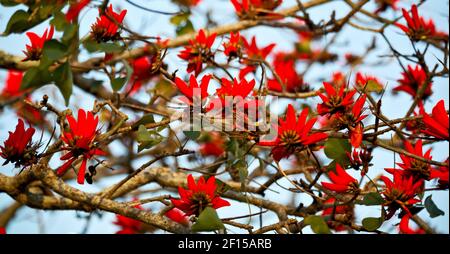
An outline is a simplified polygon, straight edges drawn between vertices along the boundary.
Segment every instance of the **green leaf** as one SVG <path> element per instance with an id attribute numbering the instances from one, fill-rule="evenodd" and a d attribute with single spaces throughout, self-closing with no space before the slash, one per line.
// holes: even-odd
<path id="1" fill-rule="evenodd" d="M 57 31 L 64 31 L 66 27 L 67 26 L 69 25 L 65 17 L 65 14 L 59 11 L 60 12 L 54 12 L 53 15 L 53 19 L 50 20 L 50 24 L 54 26 Z"/>
<path id="2" fill-rule="evenodd" d="M 138 148 L 138 152 L 142 151 L 144 149 L 148 149 L 160 143 L 163 139 L 163 138 L 160 134 L 155 131 L 148 131 L 144 125 L 140 125 L 137 132 L 137 142 L 139 143 Z"/>
<path id="3" fill-rule="evenodd" d="M 184 24 L 177 27 L 176 30 L 176 34 L 179 36 L 190 33 L 195 32 L 195 29 L 191 21 L 189 20 L 187 20 Z"/>
<path id="4" fill-rule="evenodd" d="M 380 205 L 384 203 L 384 199 L 379 192 L 370 192 L 364 196 L 363 200 L 358 202 L 358 204 L 369 206 L 378 205 Z"/>
<path id="5" fill-rule="evenodd" d="M 21 83 L 21 90 L 25 90 L 32 87 L 40 87 L 44 85 L 48 84 L 52 81 L 52 77 L 48 70 L 46 69 L 40 69 L 37 67 L 33 67 L 29 69 L 25 72 L 25 73 Z"/>
<path id="6" fill-rule="evenodd" d="M 28 21 L 29 17 L 29 13 L 23 10 L 17 10 L 11 17 L 9 20 L 3 35 L 8 35 L 11 33 L 20 33 L 28 29 L 29 25 Z"/>
<path id="7" fill-rule="evenodd" d="M 134 126 L 138 126 L 147 124 L 151 123 L 155 123 L 154 116 L 153 114 L 147 114 L 145 115 L 140 119 L 136 122 L 135 121 Z"/>
<path id="8" fill-rule="evenodd" d="M 365 87 L 366 91 L 370 92 L 381 93 L 383 90 L 383 86 L 382 86 L 373 80 L 369 80 L 366 86 Z"/>
<path id="9" fill-rule="evenodd" d="M 83 44 L 87 51 L 91 53 L 101 51 L 101 52 L 110 53 L 114 53 L 121 52 L 123 51 L 123 47 L 117 43 L 97 43 L 96 41 L 90 40 L 86 40 Z"/>
<path id="10" fill-rule="evenodd" d="M 248 176 L 248 166 L 246 161 L 244 160 L 246 159 L 240 159 L 233 165 L 233 169 L 234 168 L 238 171 L 239 175 L 239 179 L 241 184 L 241 188 L 243 188 L 246 180 Z"/>
<path id="11" fill-rule="evenodd" d="M 54 39 L 51 40 L 47 41 L 46 41 L 43 48 L 43 54 L 41 60 L 45 63 L 42 65 L 47 66 L 60 59 L 67 55 L 67 47 L 63 44 Z"/>
<path id="12" fill-rule="evenodd" d="M 184 13 L 182 13 L 171 17 L 170 20 L 171 23 L 177 26 L 181 25 L 182 23 L 187 21 L 189 19 L 190 15 L 190 13 L 188 12 Z"/>
<path id="13" fill-rule="evenodd" d="M 19 3 L 15 0 L 0 0 L 0 4 L 7 7 L 14 6 L 15 6 L 21 3 Z"/>
<path id="14" fill-rule="evenodd" d="M 120 78 L 119 76 L 119 78 L 115 78 L 111 80 L 111 85 L 114 91 L 117 91 L 121 89 L 127 82 L 127 78 L 125 77 Z"/>
<path id="15" fill-rule="evenodd" d="M 78 45 L 78 41 L 73 39 L 77 36 L 78 29 L 78 25 L 76 24 L 67 24 L 64 29 L 64 31 L 63 35 L 61 39 L 62 42 L 67 45 L 71 45 L 73 43 L 71 42 L 76 43 L 77 47 Z"/>
<path id="16" fill-rule="evenodd" d="M 188 138 L 192 140 L 195 140 L 200 136 L 201 132 L 199 131 L 183 131 L 184 135 Z"/>
<path id="17" fill-rule="evenodd" d="M 374 231 L 378 229 L 382 224 L 384 220 L 382 218 L 372 217 L 367 217 L 362 220 L 362 226 L 368 231 Z"/>
<path id="18" fill-rule="evenodd" d="M 430 215 L 431 218 L 434 218 L 443 215 L 445 215 L 445 212 L 439 209 L 436 205 L 432 199 L 432 194 L 425 199 L 424 204 L 426 209 Z"/>
<path id="19" fill-rule="evenodd" d="M 352 153 L 351 152 L 351 145 L 347 139 L 343 139 L 331 138 L 326 141 L 324 151 L 326 156 L 329 158 L 334 160 L 342 166 L 348 165 L 349 163 L 349 159 L 346 152 Z"/>
<path id="20" fill-rule="evenodd" d="M 114 91 L 117 91 L 121 89 L 130 79 L 133 72 L 133 68 L 127 63 L 129 62 L 124 61 L 124 65 L 127 73 L 126 77 L 121 77 L 112 79 L 111 81 L 111 85 Z"/>
<path id="21" fill-rule="evenodd" d="M 71 68 L 69 63 L 65 61 L 65 63 L 61 65 L 55 70 L 54 74 L 54 78 L 55 84 L 59 89 L 65 100 L 66 106 L 69 104 L 69 101 L 72 94 L 73 80 L 73 78 Z"/>
<path id="22" fill-rule="evenodd" d="M 196 223 L 192 226 L 191 230 L 195 232 L 204 231 L 212 231 L 216 230 L 223 229 L 225 228 L 222 222 L 218 216 L 216 210 L 210 207 L 206 207 L 200 214 L 198 218 Z"/>
<path id="23" fill-rule="evenodd" d="M 317 234 L 330 234 L 331 232 L 328 226 L 323 217 L 314 215 L 310 215 L 304 219 L 304 223 L 311 226 L 312 231 Z"/>

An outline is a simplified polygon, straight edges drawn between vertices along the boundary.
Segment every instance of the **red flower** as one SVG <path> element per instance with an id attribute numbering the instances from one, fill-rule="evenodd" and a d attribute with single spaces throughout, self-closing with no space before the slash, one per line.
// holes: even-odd
<path id="1" fill-rule="evenodd" d="M 423 99 L 428 98 L 432 93 L 432 82 L 427 80 L 427 76 L 424 70 L 418 65 L 413 69 L 409 64 L 407 72 L 402 73 L 403 78 L 398 80 L 400 85 L 394 88 L 394 91 L 403 91 L 409 94 L 413 97 L 415 97 L 419 89 L 428 81 L 430 83 L 426 84 L 427 88 L 423 94 Z"/>
<path id="2" fill-rule="evenodd" d="M 187 69 L 187 73 L 194 72 L 196 77 L 201 72 L 203 67 L 203 63 L 213 59 L 214 55 L 211 49 L 216 37 L 216 32 L 206 37 L 205 30 L 201 29 L 194 40 L 190 40 L 189 45 L 184 48 L 178 55 L 181 59 L 188 61 L 188 65 Z"/>
<path id="3" fill-rule="evenodd" d="M 233 33 L 232 31 L 230 34 L 230 38 L 228 42 L 224 42 L 223 44 L 224 50 L 224 54 L 230 58 L 228 59 L 234 58 L 232 57 L 237 57 L 240 55 L 241 47 L 240 40 L 241 42 L 241 37 L 239 32 Z"/>
<path id="4" fill-rule="evenodd" d="M 402 217 L 399 225 L 399 229 L 400 233 L 405 234 L 425 234 L 425 230 L 419 228 L 415 230 L 409 227 L 409 223 L 411 216 L 408 214 L 407 214 Z"/>
<path id="5" fill-rule="evenodd" d="M 426 21 L 423 17 L 419 16 L 417 6 L 414 4 L 411 9 L 411 17 L 406 9 L 402 9 L 403 15 L 407 22 L 407 26 L 403 25 L 399 23 L 396 23 L 396 26 L 403 30 L 411 39 L 416 40 L 422 40 L 431 39 L 448 41 L 448 34 L 440 31 L 437 31 L 434 23 L 432 19 Z"/>
<path id="6" fill-rule="evenodd" d="M 6 229 L 1 227 L 0 228 L 0 234 L 6 234 Z"/>
<path id="7" fill-rule="evenodd" d="M 9 131 L 9 135 L 8 139 L 4 142 L 3 146 L 0 146 L 0 156 L 6 160 L 3 164 L 4 166 L 10 162 L 15 163 L 15 167 L 18 167 L 22 165 L 29 165 L 30 162 L 36 159 L 36 152 L 37 146 L 32 146 L 32 137 L 35 133 L 35 129 L 31 126 L 26 129 L 23 120 L 19 119 L 14 132 Z"/>
<path id="8" fill-rule="evenodd" d="M 45 42 L 52 39 L 54 32 L 54 28 L 55 27 L 51 26 L 49 31 L 47 28 L 41 38 L 35 33 L 31 32 L 27 32 L 26 34 L 29 38 L 31 43 L 31 45 L 26 44 L 26 51 L 22 51 L 26 54 L 26 58 L 21 61 L 35 60 L 39 60 L 42 54 L 44 45 Z"/>
<path id="9" fill-rule="evenodd" d="M 383 86 L 379 80 L 376 77 L 368 75 L 363 75 L 362 73 L 358 72 L 356 75 L 356 82 L 355 80 L 356 85 L 357 85 L 363 88 L 365 87 L 370 91 L 381 91 L 383 90 Z"/>
<path id="10" fill-rule="evenodd" d="M 382 193 L 384 197 L 385 201 L 385 205 L 389 207 L 390 212 L 387 216 L 389 219 L 394 214 L 396 210 L 402 208 L 405 212 L 410 213 L 408 207 L 417 203 L 421 201 L 415 198 L 416 194 L 417 194 L 421 191 L 423 184 L 423 180 L 421 179 L 418 181 L 414 181 L 413 177 L 409 177 L 405 176 L 398 171 L 393 172 L 393 182 L 385 176 L 381 176 L 380 178 L 385 184 L 385 188 Z"/>
<path id="11" fill-rule="evenodd" d="M 449 140 L 449 116 L 446 111 L 444 104 L 444 100 L 440 100 L 433 108 L 431 116 L 423 111 L 423 122 L 426 128 L 420 131 L 426 134 L 443 140 Z"/>
<path id="12" fill-rule="evenodd" d="M 23 72 L 14 70 L 8 70 L 8 72 L 5 85 L 0 95 L 1 96 L 7 98 L 11 98 L 18 97 L 24 94 L 27 91 L 21 90 L 21 84 L 23 77 Z M 19 100 L 13 104 L 13 108 L 14 107 L 18 116 L 24 119 L 33 124 L 39 124 L 43 122 L 44 118 L 40 111 L 33 107 L 23 102 L 23 100 Z M 26 97 L 25 100 L 29 100 L 29 97 Z"/>
<path id="13" fill-rule="evenodd" d="M 306 121 L 308 114 L 308 109 L 304 108 L 297 119 L 295 110 L 291 104 L 289 104 L 287 110 L 285 120 L 279 118 L 278 134 L 275 140 L 271 141 L 260 141 L 259 144 L 265 146 L 275 146 L 272 150 L 272 154 L 275 160 L 278 161 L 285 157 L 287 158 L 297 150 L 302 149 L 306 146 L 314 144 L 325 139 L 329 136 L 325 133 L 317 133 L 311 134 L 309 133 L 317 119 L 318 118 L 313 118 L 308 121 Z"/>
<path id="14" fill-rule="evenodd" d="M 115 233 L 117 234 L 137 234 L 141 232 L 143 223 L 142 222 L 119 214 L 116 214 L 116 219 L 113 223 L 116 225 L 120 226 L 121 228 L 120 230 Z M 139 205 L 135 206 L 135 208 L 137 208 L 141 210 L 143 210 L 143 208 Z"/>
<path id="15" fill-rule="evenodd" d="M 182 211 L 177 208 L 172 208 L 172 209 L 166 212 L 165 215 L 168 218 L 180 224 L 187 226 L 189 225 L 189 217 Z"/>
<path id="16" fill-rule="evenodd" d="M 393 8 L 391 9 L 396 10 L 398 9 L 397 5 L 399 1 L 400 0 L 376 0 L 377 6 L 378 4 L 378 9 L 374 12 L 377 14 L 386 10 L 389 8 Z"/>
<path id="17" fill-rule="evenodd" d="M 181 79 L 177 77 L 175 79 L 175 83 L 178 88 L 182 94 L 183 94 L 187 97 L 189 101 L 186 103 L 192 104 L 193 100 L 194 97 L 197 96 L 201 98 L 201 100 L 205 99 L 208 95 L 207 89 L 208 89 L 210 78 L 211 80 L 211 75 L 205 75 L 202 79 L 200 85 L 198 83 L 195 76 L 191 74 L 190 78 L 189 85 L 184 81 Z"/>
<path id="18" fill-rule="evenodd" d="M 342 85 L 338 91 L 336 91 L 335 87 L 331 84 L 327 82 L 323 82 L 324 87 L 325 89 L 326 95 L 320 92 L 318 94 L 323 102 L 317 105 L 318 114 L 323 115 L 328 114 L 332 115 L 339 112 L 345 112 L 347 107 L 354 103 L 353 97 L 357 90 L 355 90 L 348 92 L 345 91 L 345 85 Z"/>
<path id="19" fill-rule="evenodd" d="M 429 163 L 415 159 L 403 154 L 399 154 L 402 160 L 402 163 L 396 163 L 401 169 L 388 168 L 384 169 L 390 173 L 398 171 L 402 174 L 406 175 L 408 177 L 414 177 L 414 180 L 424 179 L 425 180 L 431 180 L 430 175 L 433 167 Z M 423 151 L 422 140 L 418 140 L 414 148 L 411 143 L 406 140 L 404 144 L 407 152 L 423 158 L 427 160 L 432 160 L 431 152 L 431 148 L 426 151 L 424 155 Z"/>
<path id="20" fill-rule="evenodd" d="M 229 80 L 225 78 L 222 78 L 222 82 L 220 88 L 216 90 L 217 95 L 221 98 L 228 96 L 245 98 L 252 92 L 255 85 L 255 80 L 250 80 L 252 81 L 248 82 L 244 79 L 243 79 L 238 82 L 236 78 L 232 81 Z"/>
<path id="21" fill-rule="evenodd" d="M 350 113 L 345 114 L 345 120 L 347 123 L 349 131 L 350 137 L 350 142 L 354 148 L 358 148 L 361 145 L 363 137 L 363 127 L 362 120 L 368 115 L 362 115 L 363 110 L 362 110 L 366 100 L 366 95 L 364 94 L 358 99 L 357 100 L 353 106 Z"/>
<path id="22" fill-rule="evenodd" d="M 372 154 L 369 150 L 364 148 L 359 151 L 359 153 L 357 149 L 353 149 L 353 153 L 346 152 L 348 159 L 349 157 L 350 164 L 354 169 L 358 169 L 362 166 L 361 172 L 361 176 L 364 176 L 367 172 L 369 168 L 371 165 L 370 163 L 373 158 Z"/>
<path id="23" fill-rule="evenodd" d="M 203 144 L 202 145 L 199 150 L 202 155 L 207 156 L 209 155 L 218 157 L 225 153 L 225 145 L 224 138 L 221 136 L 219 132 L 210 132 L 208 136 L 208 140 Z"/>
<path id="24" fill-rule="evenodd" d="M 269 15 L 275 18 L 279 18 L 280 15 L 275 14 L 270 12 L 282 4 L 282 0 L 231 0 L 231 4 L 232 3 L 238 16 L 242 18 L 254 18 L 257 16 Z"/>
<path id="25" fill-rule="evenodd" d="M 295 68 L 295 60 L 286 60 L 284 61 L 274 61 L 273 66 L 275 71 L 278 75 L 283 83 L 286 87 L 286 91 L 291 92 L 297 92 L 301 90 L 304 84 L 303 79 L 297 72 Z M 283 92 L 282 84 L 280 84 L 276 78 L 268 80 L 267 86 L 269 90 L 280 92 Z"/>
<path id="26" fill-rule="evenodd" d="M 347 205 L 337 205 L 334 207 L 328 207 L 322 210 L 322 217 L 334 215 L 336 217 L 340 215 L 349 216 L 353 219 L 353 209 L 351 206 Z M 327 223 L 329 227 L 338 232 L 346 230 L 346 226 L 343 224 L 335 221 L 329 220 L 328 219 Z M 333 197 L 329 197 L 324 203 L 324 205 L 333 205 L 336 201 L 337 200 Z"/>
<path id="27" fill-rule="evenodd" d="M 94 141 L 98 132 L 97 128 L 98 122 L 98 117 L 95 117 L 90 111 L 86 113 L 83 109 L 79 109 L 78 114 L 78 120 L 77 122 L 71 114 L 66 117 L 69 124 L 69 130 L 64 132 L 61 137 L 62 141 L 67 145 L 62 149 L 70 151 L 64 155 L 59 159 L 67 161 L 57 169 L 56 173 L 60 176 L 64 174 L 78 157 L 82 155 L 83 159 L 78 174 L 77 182 L 80 184 L 84 184 L 85 178 L 85 173 L 87 165 L 87 161 L 96 155 L 105 155 L 105 153 L 100 149 L 94 147 Z"/>
<path id="28" fill-rule="evenodd" d="M 133 71 L 132 75 L 130 79 L 129 88 L 131 91 L 133 93 L 137 91 L 142 87 L 143 83 L 147 82 L 149 79 L 155 76 L 156 69 L 155 69 L 154 65 L 156 62 L 156 55 L 152 55 L 150 56 L 143 56 L 129 61 L 133 69 Z"/>
<path id="29" fill-rule="evenodd" d="M 226 206 L 230 206 L 230 203 L 217 195 L 216 190 L 216 181 L 214 176 L 209 177 L 206 183 L 202 175 L 199 179 L 196 184 L 192 175 L 188 175 L 187 180 L 187 185 L 188 189 L 185 189 L 179 186 L 178 188 L 180 199 L 171 199 L 171 201 L 175 207 L 183 211 L 187 216 L 194 215 L 198 216 L 206 207 L 211 207 L 217 209 Z"/>
<path id="30" fill-rule="evenodd" d="M 242 79 L 249 73 L 255 71 L 257 66 L 258 65 L 260 61 L 264 61 L 265 59 L 270 53 L 276 45 L 275 43 L 270 44 L 265 47 L 260 49 L 257 45 L 256 42 L 256 38 L 257 37 L 253 36 L 250 44 L 245 37 L 242 37 L 243 45 L 244 46 L 243 51 L 246 55 L 246 58 L 243 59 L 243 63 L 247 65 L 247 67 L 241 70 L 239 74 L 239 78 Z"/>
<path id="31" fill-rule="evenodd" d="M 8 70 L 7 76 L 4 88 L 3 89 L 1 95 L 7 97 L 14 97 L 19 96 L 23 94 L 23 91 L 20 89 L 23 76 L 23 72 L 22 71 L 12 70 Z"/>
<path id="32" fill-rule="evenodd" d="M 448 165 L 444 166 L 441 166 L 437 168 L 433 168 L 431 171 L 430 175 L 430 179 L 438 179 L 438 182 L 441 188 L 444 189 L 449 188 L 449 159 L 448 159 L 444 162 Z"/>
<path id="33" fill-rule="evenodd" d="M 80 0 L 76 2 L 71 4 L 70 5 L 69 9 L 67 12 L 65 17 L 68 22 L 73 22 L 76 18 L 77 20 L 78 16 L 82 9 L 86 7 L 91 1 L 92 0 Z"/>
<path id="34" fill-rule="evenodd" d="M 359 190 L 358 183 L 358 181 L 351 176 L 338 164 L 336 164 L 336 173 L 332 171 L 330 171 L 328 175 L 332 183 L 324 182 L 322 182 L 322 186 L 330 190 L 340 193 L 344 193 L 355 192 Z"/>
<path id="35" fill-rule="evenodd" d="M 419 134 L 424 128 L 425 130 L 425 126 L 423 122 L 423 119 L 415 119 L 407 121 L 406 125 L 406 129 L 414 134 Z M 412 112 L 415 117 L 422 116 L 426 113 L 425 112 L 422 101 L 418 101 L 417 108 L 418 106 L 418 112 L 416 111 Z"/>
<path id="36" fill-rule="evenodd" d="M 119 13 L 114 12 L 112 5 L 111 3 L 107 9 L 106 9 L 104 14 L 101 14 L 101 10 L 99 10 L 100 15 L 97 19 L 95 23 L 91 27 L 91 34 L 94 39 L 98 42 L 106 42 L 110 40 L 114 41 L 120 39 L 119 25 L 121 25 L 126 14 L 128 10 L 123 10 Z"/>

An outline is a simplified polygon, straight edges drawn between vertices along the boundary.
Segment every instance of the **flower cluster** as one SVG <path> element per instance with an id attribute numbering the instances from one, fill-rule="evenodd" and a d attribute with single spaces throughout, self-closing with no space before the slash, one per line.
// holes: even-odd
<path id="1" fill-rule="evenodd" d="M 21 61 L 36 60 L 40 60 L 40 59 L 42 55 L 45 42 L 52 39 L 54 32 L 54 27 L 52 26 L 51 25 L 50 29 L 46 29 L 41 37 L 36 34 L 37 33 L 31 32 L 27 32 L 26 34 L 29 38 L 31 45 L 26 45 L 26 51 L 23 51 L 26 56 L 27 57 Z"/>
<path id="2" fill-rule="evenodd" d="M 111 40 L 114 41 L 120 39 L 120 33 L 119 29 L 125 17 L 127 10 L 123 10 L 119 13 L 114 12 L 112 5 L 110 4 L 103 14 L 101 9 L 99 11 L 100 15 L 97 19 L 95 23 L 91 27 L 91 35 L 94 40 L 98 42 L 106 42 Z"/>
<path id="3" fill-rule="evenodd" d="M 83 109 L 79 109 L 78 114 L 78 122 L 72 115 L 68 115 L 66 118 L 69 124 L 69 128 L 62 134 L 61 138 L 65 145 L 62 150 L 69 151 L 59 159 L 66 161 L 64 164 L 57 169 L 56 173 L 61 176 L 66 172 L 79 157 L 82 157 L 81 165 L 78 172 L 77 182 L 80 184 L 84 184 L 87 165 L 87 161 L 96 155 L 106 155 L 100 148 L 96 148 L 94 143 L 98 133 L 97 124 L 98 126 L 98 117 L 94 117 L 93 113 L 89 111 L 86 113 Z"/>

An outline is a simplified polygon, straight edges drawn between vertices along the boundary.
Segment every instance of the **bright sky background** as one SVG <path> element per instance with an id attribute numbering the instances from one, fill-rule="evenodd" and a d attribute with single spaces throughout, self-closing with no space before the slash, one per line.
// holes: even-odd
<path id="1" fill-rule="evenodd" d="M 85 229 L 87 213 L 68 211 L 40 211 L 22 207 L 8 227 L 8 233 L 82 233 Z M 389 87 L 383 100 L 382 112 L 390 118 L 403 117 L 410 105 L 410 96 L 403 93 L 394 96 L 390 93 L 402 71 L 395 61 L 384 59 L 383 64 L 377 65 L 381 56 L 388 52 L 384 41 L 378 36 L 377 41 L 379 49 L 369 55 L 366 62 L 374 64 L 357 70 L 379 77 Z M 320 79 L 329 79 L 334 71 L 350 72 L 349 68 L 344 65 L 343 54 L 348 53 L 362 54 L 374 35 L 348 27 L 338 36 L 336 46 L 329 50 L 340 55 L 339 61 L 324 65 L 315 65 L 304 79 L 315 89 L 321 86 Z M 114 7 L 120 7 L 129 10 L 124 20 L 129 28 L 142 34 L 167 38 L 173 38 L 176 29 L 170 25 L 168 16 L 145 12 L 130 5 L 123 1 L 113 0 Z M 192 20 L 196 29 L 202 28 L 206 22 L 202 19 L 207 11 L 212 11 L 214 20 L 219 24 L 233 23 L 236 19 L 234 10 L 228 0 L 203 0 L 201 4 L 193 10 Z M 241 32 L 248 38 L 253 35 L 257 36 L 258 45 L 265 45 L 275 41 L 277 45 L 274 51 L 290 50 L 297 37 L 292 31 L 276 28 L 258 27 Z M 448 32 L 448 1 L 429 0 L 420 7 L 419 13 L 427 18 L 432 17 L 439 29 Z M 449 233 L 449 191 L 435 191 L 426 194 L 432 194 L 434 202 L 447 214 L 429 220 L 430 225 L 443 233 Z M 115 215 L 105 212 L 92 215 L 87 233 L 114 233 L 118 228 L 112 224 Z M 308 10 L 314 21 L 328 20 L 332 10 L 336 11 L 338 18 L 346 14 L 349 9 L 343 1 L 334 1 L 329 4 Z M 16 55 L 23 55 L 22 51 L 29 40 L 25 35 L 13 34 L 6 37 L 0 37 L 0 49 Z M 430 112 L 432 108 L 440 99 L 444 99 L 447 110 L 449 106 L 449 92 L 448 79 L 435 79 L 433 87 L 434 94 L 425 105 L 426 111 Z M 368 173 L 372 177 L 384 172 L 383 168 L 394 166 L 394 157 L 391 152 L 376 148 L 374 152 L 374 165 Z M 410 43 L 398 28 L 390 27 L 387 35 L 399 51 L 405 53 L 411 52 Z M 13 129 L 16 123 L 16 115 L 10 110 L 4 110 L 0 115 L 0 142 L 7 138 L 7 130 Z M 249 207 L 245 204 L 232 202 L 232 206 L 218 209 L 219 217 L 239 216 L 249 213 Z M 75 109 L 81 105 L 86 109 L 92 108 L 93 98 L 82 93 L 79 89 L 75 89 L 71 101 L 70 108 Z M 150 8 L 167 11 L 177 11 L 177 7 L 166 0 L 134 0 L 134 2 L 144 5 Z M 81 13 L 81 35 L 85 35 L 99 13 L 94 7 Z M 37 100 L 45 93 L 49 94 L 53 104 L 63 107 L 62 98 L 52 85 L 39 89 L 32 98 Z M 179 74 L 185 74 L 186 63 L 182 61 L 176 56 L 179 49 L 170 50 L 166 60 L 172 72 L 176 68 L 180 68 Z M 272 189 L 280 193 L 267 191 L 266 199 L 275 200 L 289 204 L 292 200 L 292 195 L 274 184 Z M 356 224 L 366 217 L 380 217 L 380 208 L 356 206 Z M 97 191 L 119 180 L 124 176 L 118 176 L 106 181 L 98 181 L 91 185 L 80 186 L 73 182 L 72 185 L 87 191 Z M 444 161 L 449 155 L 448 143 L 442 142 L 433 146 L 433 160 Z M 3 31 L 9 18 L 17 8 L 8 8 L 0 7 L 0 30 Z M 384 223 L 381 231 L 396 232 L 396 224 L 400 221 L 395 217 Z M 274 223 L 278 220 L 273 213 L 267 211 L 264 215 L 264 225 Z M 0 194 L 0 211 L 13 201 L 5 194 Z M 303 201 L 307 206 L 311 201 L 306 194 L 295 194 L 296 204 Z M 10 165 L 0 168 L 3 174 L 11 175 L 19 172 Z M 440 57 L 441 53 L 433 49 L 427 55 L 431 67 L 435 62 L 432 52 Z M 41 35 L 49 24 L 41 24 L 31 30 Z M 0 70 L 0 87 L 1 89 L 7 72 Z M 294 5 L 296 0 L 285 0 L 281 8 Z M 324 45 L 333 35 L 328 35 L 315 44 Z M 275 110 L 283 110 L 287 102 L 282 99 Z M 400 7 L 409 7 L 414 1 L 400 1 Z M 397 16 L 391 11 L 382 14 L 387 18 L 392 19 Z M 317 97 L 306 101 L 314 106 L 320 101 Z M 358 24 L 368 20 L 365 16 L 358 15 Z M 280 179 L 279 184 L 286 187 L 291 187 L 287 181 Z M 258 218 L 253 218 L 252 223 L 257 229 L 259 225 Z M 159 206 L 151 204 L 143 207 L 157 210 Z M 430 218 L 424 209 L 419 215 L 423 218 Z M 51 165 L 57 168 L 60 162 L 53 160 Z M 371 10 L 375 9 L 371 2 L 365 8 Z M 290 166 L 286 160 L 282 165 L 283 169 Z M 230 232 L 242 232 L 230 226 Z M 116 153 L 120 156 L 120 147 L 116 145 Z M 150 189 L 157 187 L 152 184 L 143 188 Z M 251 212 L 258 212 L 259 208 L 251 207 Z M 374 118 L 368 118 L 367 123 L 372 124 Z M 246 223 L 249 219 L 242 219 L 240 223 Z M 215 47 L 219 46 L 220 40 L 216 40 Z M 145 100 L 147 95 L 137 95 Z M 251 164 L 249 168 L 254 168 L 258 164 Z M 359 176 L 359 172 L 353 172 L 355 177 Z M 139 162 L 134 165 L 137 167 L 143 162 Z M 297 106 L 301 101 L 295 101 Z M 400 161 L 398 155 L 395 161 Z M 308 227 L 304 232 L 310 232 Z M 265 181 L 261 178 L 260 183 Z"/>

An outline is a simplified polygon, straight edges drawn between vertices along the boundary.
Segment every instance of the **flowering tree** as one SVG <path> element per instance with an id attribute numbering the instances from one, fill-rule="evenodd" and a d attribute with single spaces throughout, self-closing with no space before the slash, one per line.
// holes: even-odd
<path id="1" fill-rule="evenodd" d="M 84 211 L 90 214 L 106 212 L 115 214 L 115 223 L 123 234 L 167 231 L 174 233 L 206 232 L 295 233 L 311 230 L 316 233 L 351 232 L 401 233 L 406 234 L 439 233 L 430 223 L 431 218 L 449 214 L 439 208 L 446 203 L 433 201 L 432 193 L 448 193 L 449 183 L 448 148 L 443 148 L 445 158 L 433 157 L 434 146 L 446 147 L 449 140 L 448 96 L 434 82 L 448 79 L 448 35 L 445 28 L 420 14 L 422 3 L 410 4 L 397 0 L 345 0 L 332 7 L 329 0 L 231 0 L 226 2 L 235 21 L 220 25 L 210 13 L 196 13 L 206 0 L 172 0 L 172 7 L 180 11 L 168 12 L 133 1 L 120 1 L 136 11 L 167 17 L 175 36 L 143 33 L 128 24 L 135 18 L 113 1 L 28 1 L 0 0 L 2 8 L 17 8 L 4 25 L 3 37 L 26 36 L 30 44 L 20 46 L 24 55 L 7 54 L 9 45 L 0 45 L 0 68 L 7 70 L 0 101 L 3 113 L 10 109 L 17 113 L 7 125 L 3 120 L 2 133 L 8 133 L 0 144 L 0 154 L 4 162 L 0 172 L 0 191 L 11 197 L 0 204 L 6 207 L 0 214 L 0 233 L 14 224 L 14 215 L 25 206 L 35 209 Z M 357 30 L 374 38 L 361 54 L 338 51 L 341 46 L 337 36 L 356 41 L 349 29 Z M 369 66 L 394 65 L 403 71 L 376 76 L 363 70 Z M 259 42 L 260 34 L 249 36 L 247 32 L 262 27 L 277 31 L 279 38 L 271 37 L 268 43 Z M 397 106 L 403 117 L 392 117 L 384 103 L 406 95 L 407 103 Z M 342 13 L 314 18 L 314 10 L 340 8 Z M 83 13 L 99 10 L 89 27 L 83 27 Z M 391 36 L 392 32 L 409 42 L 408 48 L 400 47 Z M 398 158 L 388 167 L 379 168 L 377 161 Z M 295 35 L 290 45 L 281 45 L 284 34 Z M 37 25 L 46 27 L 42 34 L 32 32 Z M 381 80 L 394 76 L 398 79 L 390 83 Z M 337 70 L 326 72 L 326 66 L 338 66 Z M 86 185 L 97 186 L 96 192 L 89 191 Z M 314 68 L 324 68 L 317 77 Z M 92 104 L 86 98 L 95 98 Z"/>

